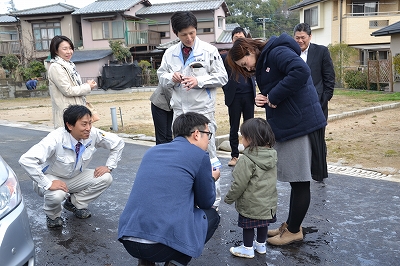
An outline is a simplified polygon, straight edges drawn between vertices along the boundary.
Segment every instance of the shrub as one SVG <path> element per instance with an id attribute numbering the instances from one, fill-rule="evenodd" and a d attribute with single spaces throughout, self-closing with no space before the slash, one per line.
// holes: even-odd
<path id="1" fill-rule="evenodd" d="M 8 70 L 11 74 L 13 77 L 14 72 L 19 64 L 19 60 L 17 56 L 13 54 L 9 54 L 5 56 L 4 56 L 1 62 L 2 67 L 6 70 Z"/>
<path id="2" fill-rule="evenodd" d="M 34 60 L 35 61 L 31 61 L 28 65 L 29 71 L 30 69 L 30 74 L 31 74 L 30 78 L 39 77 L 43 76 L 42 75 L 42 73 L 46 72 L 46 70 L 44 64 L 41 62 Z"/>
<path id="3" fill-rule="evenodd" d="M 117 41 L 109 40 L 109 45 L 113 52 L 115 59 L 116 59 L 120 62 L 126 62 L 126 58 L 131 56 L 131 52 L 130 52 L 129 48 L 125 47 L 123 42 L 121 41 Z"/>
<path id="4" fill-rule="evenodd" d="M 344 73 L 344 79 L 346 86 L 346 88 L 351 89 L 367 90 L 367 73 L 363 73 L 362 71 L 354 70 L 346 70 Z"/>

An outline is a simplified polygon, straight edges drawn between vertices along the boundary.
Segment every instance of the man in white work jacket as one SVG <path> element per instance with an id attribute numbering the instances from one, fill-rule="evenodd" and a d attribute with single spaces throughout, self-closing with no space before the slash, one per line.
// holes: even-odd
<path id="1" fill-rule="evenodd" d="M 64 111 L 63 118 L 65 128 L 61 127 L 51 132 L 38 143 L 21 156 L 19 163 L 33 180 L 34 189 L 39 195 L 44 197 L 44 211 L 46 215 L 47 227 L 52 228 L 60 228 L 64 224 L 61 217 L 62 205 L 69 211 L 73 212 L 76 217 L 83 219 L 89 218 L 91 213 L 87 205 L 100 196 L 112 183 L 111 171 L 117 167 L 117 163 L 120 159 L 125 144 L 123 140 L 115 134 L 100 130 L 92 126 L 92 115 L 89 109 L 82 105 L 71 105 Z M 96 151 L 100 147 L 110 150 L 109 156 L 104 166 L 99 166 L 94 169 L 86 169 Z"/>
<path id="2" fill-rule="evenodd" d="M 171 24 L 173 31 L 179 39 L 181 41 L 167 49 L 163 56 L 162 62 L 157 72 L 160 87 L 167 91 L 172 92 L 172 97 L 170 103 L 173 110 L 173 121 L 180 115 L 184 113 L 191 112 L 199 113 L 207 117 L 210 121 L 208 126 L 212 135 L 207 149 L 211 159 L 217 158 L 215 140 L 217 127 L 215 116 L 216 90 L 224 85 L 228 82 L 228 76 L 222 59 L 216 47 L 208 43 L 201 40 L 197 37 L 197 19 L 191 11 L 176 11 L 171 18 Z M 216 183 L 216 200 L 213 206 L 218 209 L 221 198 L 219 179 Z"/>

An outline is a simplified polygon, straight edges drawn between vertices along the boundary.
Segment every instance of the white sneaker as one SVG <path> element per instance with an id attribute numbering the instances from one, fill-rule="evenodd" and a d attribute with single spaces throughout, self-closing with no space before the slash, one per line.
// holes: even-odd
<path id="1" fill-rule="evenodd" d="M 246 258 L 253 258 L 254 256 L 254 251 L 253 247 L 246 247 L 243 245 L 236 247 L 231 247 L 230 250 L 231 253 L 236 256 Z"/>
<path id="2" fill-rule="evenodd" d="M 262 243 L 259 243 L 256 241 L 253 242 L 253 247 L 255 251 L 256 251 L 260 254 L 265 254 L 266 252 L 266 242 Z"/>

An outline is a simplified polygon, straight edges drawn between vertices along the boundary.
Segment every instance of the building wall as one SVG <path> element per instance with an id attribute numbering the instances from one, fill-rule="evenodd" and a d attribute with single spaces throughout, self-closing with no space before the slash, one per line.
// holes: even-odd
<path id="1" fill-rule="evenodd" d="M 225 28 L 224 24 L 222 29 L 218 29 L 218 16 L 222 16 L 225 17 L 225 14 L 222 8 L 216 10 L 200 11 L 199 12 L 193 11 L 193 15 L 194 14 L 198 20 L 198 24 L 205 19 L 212 19 L 214 27 L 214 32 L 210 33 L 197 33 L 197 36 L 202 40 L 208 42 L 215 42 Z M 172 14 L 165 14 L 149 15 L 145 16 L 150 20 L 152 20 L 160 22 L 164 22 L 168 21 L 170 23 L 170 19 L 172 15 Z M 173 33 L 172 28 L 170 24 L 170 38 L 161 38 L 161 43 L 166 43 L 177 39 L 177 36 Z"/>
<path id="2" fill-rule="evenodd" d="M 225 23 L 226 19 L 224 10 L 220 7 L 219 9 L 215 10 L 214 15 L 214 29 L 215 35 L 214 33 L 214 38 L 213 42 L 215 42 L 222 33 L 225 28 Z M 220 17 L 224 18 L 222 27 L 218 27 L 218 21 L 219 17 Z"/>
<path id="3" fill-rule="evenodd" d="M 21 29 L 22 41 L 23 47 L 26 53 L 26 57 L 33 57 L 38 58 L 43 57 L 47 57 L 50 51 L 35 51 L 34 49 L 32 23 L 39 23 L 45 20 L 46 16 L 41 17 L 41 20 L 37 20 L 38 16 L 25 16 L 22 18 L 20 18 L 21 24 Z M 67 36 L 74 43 L 79 40 L 79 36 L 75 29 L 78 27 L 76 22 L 70 14 L 63 14 L 63 17 L 60 22 L 61 24 L 61 34 Z M 57 21 L 53 19 L 52 22 Z"/>
<path id="4" fill-rule="evenodd" d="M 92 31 L 91 22 L 84 19 L 87 17 L 93 17 L 97 15 L 102 16 L 100 15 L 105 15 L 101 13 L 96 13 L 98 14 L 81 15 L 80 19 L 82 27 L 83 46 L 85 50 L 101 49 L 110 48 L 108 40 L 93 40 L 92 35 Z M 134 17 L 136 13 L 139 9 L 143 8 L 145 6 L 142 4 L 138 4 L 133 7 L 129 10 L 124 12 L 124 15 L 130 16 Z M 114 21 L 125 21 L 125 19 L 118 13 L 117 12 L 117 17 Z M 124 41 L 124 39 L 113 39 L 115 40 L 119 40 Z"/>
<path id="5" fill-rule="evenodd" d="M 91 22 L 83 19 L 88 16 L 82 16 L 81 22 L 82 26 L 83 46 L 85 50 L 90 50 L 101 49 L 110 48 L 109 43 L 110 42 L 106 39 L 98 40 L 93 40 L 92 35 L 92 29 Z M 122 15 L 118 14 L 117 15 L 116 19 L 111 21 L 123 21 Z M 115 40 L 120 40 L 124 42 L 124 39 L 112 39 Z M 89 16 L 93 18 L 93 15 Z"/>
<path id="6" fill-rule="evenodd" d="M 95 61 L 88 62 L 76 63 L 76 68 L 81 77 L 85 80 L 87 78 L 94 78 L 100 76 L 101 76 L 102 70 L 104 65 L 108 64 L 112 60 L 112 55 L 108 56 L 108 57 Z"/>
<path id="7" fill-rule="evenodd" d="M 349 45 L 368 44 L 390 43 L 390 36 L 386 36 L 377 38 L 371 35 L 371 33 L 383 27 L 379 27 L 369 28 L 370 21 L 381 20 L 387 20 L 389 21 L 388 25 L 392 24 L 398 21 L 399 17 L 395 21 L 395 17 L 389 16 L 364 16 L 360 17 L 355 16 L 351 17 L 344 17 L 342 23 L 343 27 L 342 36 L 342 40 Z"/>
<path id="8" fill-rule="evenodd" d="M 391 41 L 390 45 L 391 53 L 392 56 L 396 56 L 395 55 L 400 53 L 400 34 L 395 34 L 391 36 Z M 393 90 L 396 92 L 400 92 L 400 82 L 398 81 L 399 82 L 394 82 L 393 86 Z"/>
<path id="9" fill-rule="evenodd" d="M 324 2 L 320 3 L 320 7 L 321 13 L 322 14 L 320 17 L 321 27 L 313 29 L 312 27 L 312 42 L 318 44 L 327 46 L 327 45 L 331 44 L 331 33 L 332 25 L 333 17 L 332 19 L 333 2 L 329 1 L 328 2 Z"/>

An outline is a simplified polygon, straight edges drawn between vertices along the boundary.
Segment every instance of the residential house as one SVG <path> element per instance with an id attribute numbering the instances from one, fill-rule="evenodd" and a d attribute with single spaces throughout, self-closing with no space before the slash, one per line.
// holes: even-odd
<path id="1" fill-rule="evenodd" d="M 28 61 L 35 59 L 40 61 L 44 60 L 47 69 L 50 59 L 49 55 L 50 43 L 53 37 L 57 35 L 64 35 L 71 39 L 76 49 L 71 61 L 75 62 L 77 70 L 81 75 L 84 83 L 88 79 L 97 79 L 102 70 L 102 66 L 112 59 L 112 51 L 108 46 L 104 48 L 91 50 L 91 49 L 82 50 L 82 40 L 81 21 L 80 16 L 71 15 L 78 8 L 67 4 L 59 3 L 57 4 L 16 11 L 9 14 L 15 19 L 19 21 L 18 25 L 21 44 L 21 58 Z"/>
<path id="2" fill-rule="evenodd" d="M 29 59 L 35 58 L 49 62 L 49 46 L 52 38 L 56 35 L 64 35 L 70 38 L 74 44 L 76 50 L 72 59 L 76 64 L 77 69 L 84 80 L 98 77 L 104 65 L 109 63 L 112 59 L 112 55 L 108 40 L 120 40 L 129 48 L 135 60 L 139 61 L 144 59 L 150 61 L 155 69 L 160 64 L 164 50 L 172 43 L 177 42 L 177 36 L 173 33 L 170 23 L 170 18 L 175 11 L 191 10 L 198 19 L 198 26 L 197 35 L 201 39 L 217 46 L 222 44 L 219 40 L 225 29 L 225 18 L 229 15 L 229 11 L 224 0 L 213 0 L 193 1 L 159 4 L 152 5 L 148 0 L 98 0 L 80 9 L 63 3 L 17 11 L 11 13 L 15 20 L 18 28 L 23 52 L 22 57 Z"/>
<path id="3" fill-rule="evenodd" d="M 64 35 L 69 37 L 75 45 L 79 45 L 80 39 L 80 27 L 79 22 L 70 14 L 78 8 L 62 3 L 57 4 L 11 12 L 9 15 L 15 17 L 19 22 L 19 35 L 21 42 L 22 56 L 22 60 L 30 60 L 34 58 L 39 59 L 44 59 L 48 57 L 49 53 L 49 46 L 53 37 L 57 35 Z"/>
<path id="4" fill-rule="evenodd" d="M 15 54 L 20 55 L 21 51 L 20 46 L 18 30 L 18 19 L 12 16 L 4 15 L 0 15 L 0 57 L 4 56 L 8 54 Z"/>
<path id="5" fill-rule="evenodd" d="M 152 5 L 148 0 L 99 0 L 72 13 L 81 17 L 83 44 L 84 49 L 103 48 L 109 47 L 108 39 L 122 41 L 130 49 L 135 61 L 146 60 L 151 62 L 154 68 L 157 68 L 161 61 L 164 50 L 172 43 L 174 43 L 177 38 L 173 32 L 170 23 L 170 18 L 174 12 L 179 11 L 190 10 L 195 14 L 198 19 L 198 27 L 197 34 L 201 40 L 214 43 L 223 32 L 225 25 L 225 18 L 229 13 L 226 3 L 222 0 L 216 0 L 192 1 L 171 3 L 157 4 Z"/>
<path id="6" fill-rule="evenodd" d="M 299 3 L 290 7 L 290 11 L 298 10 L 300 13 L 300 22 L 306 22 L 312 27 L 312 41 L 316 43 L 325 45 L 339 43 L 343 42 L 350 46 L 359 50 L 359 58 L 354 62 L 354 66 L 365 67 L 368 60 L 384 59 L 388 59 L 389 55 L 389 48 L 390 36 L 379 38 L 371 36 L 372 32 L 398 21 L 400 10 L 400 1 L 387 0 L 304 0 Z"/>
<path id="7" fill-rule="evenodd" d="M 391 53 L 394 57 L 395 56 L 400 54 L 400 21 L 373 32 L 374 33 L 370 34 L 378 39 L 383 38 L 390 37 L 390 47 Z M 398 92 L 400 92 L 400 74 L 395 71 L 394 72 L 394 80 L 393 91 Z"/>

